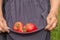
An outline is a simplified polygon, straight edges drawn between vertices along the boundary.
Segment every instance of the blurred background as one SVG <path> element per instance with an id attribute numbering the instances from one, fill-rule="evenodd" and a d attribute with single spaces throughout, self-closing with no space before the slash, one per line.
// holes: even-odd
<path id="1" fill-rule="evenodd" d="M 53 30 L 51 32 L 51 40 L 60 40 L 60 8 L 59 6 L 59 11 L 58 18 L 58 22 L 57 27 Z"/>

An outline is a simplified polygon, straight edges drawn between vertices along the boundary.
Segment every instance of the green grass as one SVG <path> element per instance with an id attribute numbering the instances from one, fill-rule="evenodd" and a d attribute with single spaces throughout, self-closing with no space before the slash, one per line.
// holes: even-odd
<path id="1" fill-rule="evenodd" d="M 60 7 L 59 9 L 58 20 L 58 22 L 57 27 L 53 30 L 51 32 L 51 40 L 60 40 Z"/>

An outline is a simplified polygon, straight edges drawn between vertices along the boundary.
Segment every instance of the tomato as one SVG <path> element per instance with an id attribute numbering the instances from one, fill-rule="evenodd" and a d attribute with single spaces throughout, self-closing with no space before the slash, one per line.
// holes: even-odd
<path id="1" fill-rule="evenodd" d="M 13 27 L 14 30 L 20 32 L 31 32 L 35 30 L 37 30 L 36 24 L 35 26 L 33 23 L 28 23 L 24 26 L 25 25 L 21 22 L 16 22 Z"/>
<path id="2" fill-rule="evenodd" d="M 19 27 L 18 30 L 18 32 L 24 32 L 22 27 Z"/>
<path id="3" fill-rule="evenodd" d="M 27 32 L 31 32 L 35 30 L 37 30 L 36 24 L 35 26 L 33 23 L 28 23 L 25 25 L 26 29 Z"/>
<path id="4" fill-rule="evenodd" d="M 26 28 L 24 27 L 19 27 L 18 30 L 18 32 L 26 32 Z"/>
<path id="5" fill-rule="evenodd" d="M 17 28 L 23 27 L 23 23 L 21 22 L 16 22 L 13 27 L 13 29 L 17 31 L 19 29 Z"/>

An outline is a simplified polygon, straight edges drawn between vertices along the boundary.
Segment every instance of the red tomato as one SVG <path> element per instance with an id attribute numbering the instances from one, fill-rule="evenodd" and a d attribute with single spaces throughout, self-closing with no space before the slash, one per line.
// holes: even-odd
<path id="1" fill-rule="evenodd" d="M 13 29 L 17 31 L 19 27 L 23 27 L 23 23 L 21 22 L 16 22 L 13 27 Z"/>
<path id="2" fill-rule="evenodd" d="M 25 25 L 26 29 L 27 32 L 31 32 L 35 30 L 37 30 L 36 24 L 35 26 L 33 23 L 28 23 Z"/>
<path id="3" fill-rule="evenodd" d="M 18 32 L 26 32 L 26 28 L 24 27 L 19 27 L 18 30 Z"/>
<path id="4" fill-rule="evenodd" d="M 24 27 L 19 27 L 18 30 L 18 32 L 24 32 L 22 28 Z"/>

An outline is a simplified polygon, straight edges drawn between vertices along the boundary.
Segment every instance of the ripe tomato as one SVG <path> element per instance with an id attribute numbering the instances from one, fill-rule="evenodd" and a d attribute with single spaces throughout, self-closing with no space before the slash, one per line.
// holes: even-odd
<path id="1" fill-rule="evenodd" d="M 23 23 L 21 22 L 16 22 L 13 27 L 13 29 L 17 31 L 19 29 L 17 28 L 23 27 Z"/>
<path id="2" fill-rule="evenodd" d="M 33 23 L 28 23 L 25 25 L 26 29 L 27 32 L 31 32 L 35 30 L 37 30 L 36 24 L 35 26 Z"/>
<path id="3" fill-rule="evenodd" d="M 18 32 L 26 32 L 26 28 L 24 27 L 19 27 L 18 30 Z"/>

